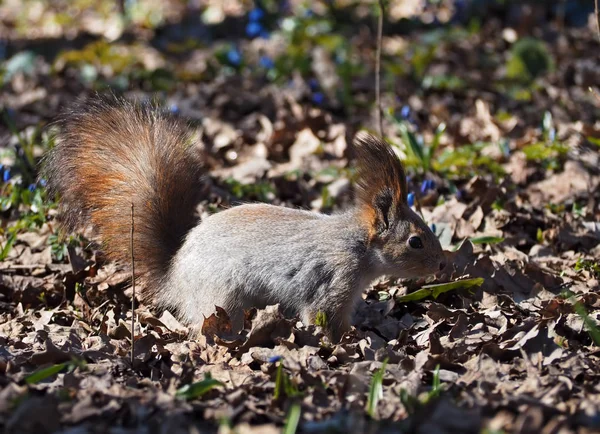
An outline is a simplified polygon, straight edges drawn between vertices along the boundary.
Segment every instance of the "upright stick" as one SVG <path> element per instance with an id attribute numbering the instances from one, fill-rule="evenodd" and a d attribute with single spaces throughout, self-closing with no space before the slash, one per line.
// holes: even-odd
<path id="1" fill-rule="evenodd" d="M 132 314 L 131 323 L 131 362 L 133 367 L 134 359 L 134 338 L 135 334 L 134 330 L 135 324 L 135 268 L 134 245 L 134 205 L 132 201 L 131 206 L 131 238 L 130 242 L 131 258 L 131 273 L 132 287 L 131 310 L 131 316 Z"/>
<path id="2" fill-rule="evenodd" d="M 376 53 L 375 76 L 376 105 L 377 107 L 377 120 L 379 128 L 379 134 L 383 139 L 383 119 L 382 115 L 383 111 L 381 99 L 380 79 L 381 59 L 382 41 L 383 25 L 384 7 L 383 0 L 379 0 L 379 10 L 377 34 L 377 49 Z"/>

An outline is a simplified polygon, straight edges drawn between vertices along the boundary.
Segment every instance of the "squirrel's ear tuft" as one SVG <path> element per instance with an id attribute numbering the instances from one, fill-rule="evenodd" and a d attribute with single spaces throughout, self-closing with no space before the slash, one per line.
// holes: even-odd
<path id="1" fill-rule="evenodd" d="M 407 188 L 405 171 L 400 161 L 390 145 L 383 140 L 365 132 L 361 131 L 356 134 L 354 141 L 354 146 L 358 171 L 357 198 L 359 205 L 364 208 L 377 232 L 381 232 L 389 227 L 397 215 L 399 205 L 406 202 Z"/>

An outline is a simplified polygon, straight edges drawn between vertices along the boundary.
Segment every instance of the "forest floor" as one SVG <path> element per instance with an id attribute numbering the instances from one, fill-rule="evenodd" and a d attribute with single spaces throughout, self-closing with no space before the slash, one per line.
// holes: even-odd
<path id="1" fill-rule="evenodd" d="M 7 433 L 160 432 L 267 433 L 271 432 L 566 433 L 600 432 L 600 121 L 600 47 L 593 13 L 576 1 L 563 2 L 566 12 L 537 3 L 455 2 L 393 2 L 386 14 L 382 52 L 382 99 L 385 136 L 406 163 L 412 197 L 448 252 L 452 264 L 434 278 L 404 281 L 391 277 L 372 283 L 357 307 L 351 331 L 338 343 L 330 343 L 319 327 L 283 317 L 276 306 L 247 313 L 246 330 L 232 337 L 225 316 L 211 316 L 201 335 L 192 339 L 187 328 L 168 312 L 137 302 L 134 358 L 131 362 L 131 282 L 127 265 L 106 262 L 90 231 L 65 238 L 57 234 L 55 198 L 47 197 L 43 180 L 37 181 L 37 163 L 54 140 L 56 115 L 79 97 L 110 89 L 132 99 L 154 98 L 191 122 L 210 154 L 211 196 L 200 205 L 207 214 L 237 203 L 257 201 L 330 213 L 351 207 L 353 187 L 352 136 L 362 127 L 377 132 L 374 79 L 376 5 L 347 2 L 288 2 L 285 10 L 266 0 L 263 9 L 250 9 L 245 3 L 209 1 L 202 12 L 178 1 L 125 2 L 129 21 L 122 20 L 113 2 L 32 1 L 27 9 L 14 0 L 0 4 L 0 176 L 0 427 Z"/>

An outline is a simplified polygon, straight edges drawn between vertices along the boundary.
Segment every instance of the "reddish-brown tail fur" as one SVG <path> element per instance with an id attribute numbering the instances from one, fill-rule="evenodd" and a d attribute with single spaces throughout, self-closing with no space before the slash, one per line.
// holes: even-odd
<path id="1" fill-rule="evenodd" d="M 169 266 L 171 259 L 181 245 L 186 234 L 197 222 L 195 207 L 202 188 L 201 180 L 202 164 L 199 152 L 189 133 L 187 126 L 175 116 L 150 104 L 138 104 L 110 96 L 81 102 L 64 114 L 59 122 L 60 130 L 57 144 L 46 156 L 42 173 L 47 178 L 50 194 L 60 194 L 61 223 L 70 232 L 90 223 L 95 229 L 108 257 L 126 264 L 130 264 L 131 250 L 131 206 L 134 205 L 134 252 L 137 277 L 144 277 L 149 296 L 156 291 Z"/>

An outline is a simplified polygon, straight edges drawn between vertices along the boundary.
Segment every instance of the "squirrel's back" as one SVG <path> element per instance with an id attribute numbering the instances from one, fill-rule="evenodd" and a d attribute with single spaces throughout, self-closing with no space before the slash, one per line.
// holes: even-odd
<path id="1" fill-rule="evenodd" d="M 184 123 L 174 115 L 149 103 L 141 104 L 130 102 L 111 95 L 82 101 L 63 114 L 59 122 L 60 130 L 56 145 L 45 158 L 42 175 L 47 178 L 50 194 L 61 194 L 61 221 L 67 230 L 72 231 L 90 223 L 102 241 L 103 249 L 109 258 L 129 264 L 131 259 L 132 205 L 134 217 L 134 254 L 137 276 L 144 279 L 148 295 L 153 296 L 167 272 L 172 258 L 181 245 L 186 234 L 198 221 L 195 210 L 202 187 L 201 181 L 202 163 L 198 149 Z"/>

